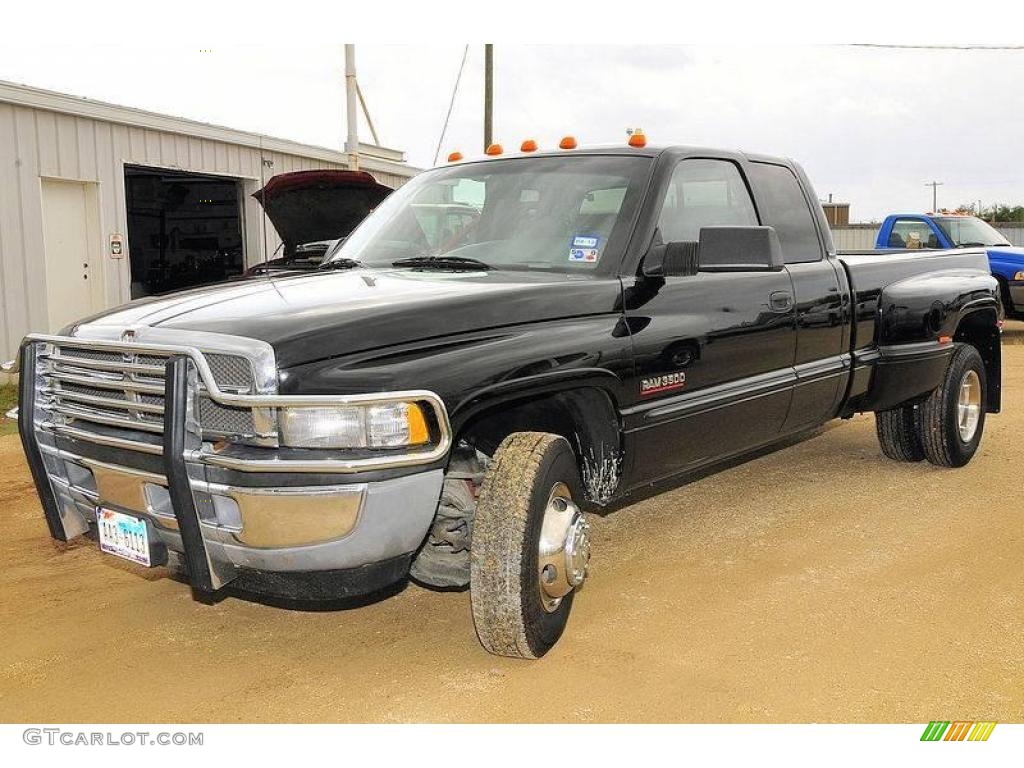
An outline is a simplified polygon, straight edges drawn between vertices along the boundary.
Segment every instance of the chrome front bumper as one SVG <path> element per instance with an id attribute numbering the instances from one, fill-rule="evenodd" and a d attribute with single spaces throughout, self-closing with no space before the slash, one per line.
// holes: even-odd
<path id="1" fill-rule="evenodd" d="M 147 520 L 155 537 L 184 560 L 194 590 L 210 594 L 237 578 L 241 569 L 275 572 L 316 572 L 354 569 L 409 555 L 419 547 L 433 518 L 444 478 L 440 463 L 450 447 L 450 433 L 443 405 L 436 411 L 441 440 L 436 445 L 413 454 L 345 459 L 334 456 L 251 458 L 266 449 L 253 449 L 242 455 L 226 455 L 204 440 L 194 407 L 202 381 L 204 392 L 216 398 L 250 400 L 249 405 L 263 407 L 320 401 L 368 401 L 381 396 L 327 398 L 318 396 L 234 395 L 219 392 L 198 350 L 160 347 L 167 355 L 162 440 L 140 443 L 51 422 L 44 401 L 40 348 L 54 337 L 29 338 L 22 349 L 20 433 L 52 536 L 63 541 L 89 531 L 98 506 L 124 512 Z M 395 469 L 422 464 L 421 471 L 381 479 L 381 469 Z M 415 392 L 416 398 L 440 403 L 432 393 Z M 361 482 L 359 473 L 373 472 L 374 481 Z M 238 482 L 227 484 L 217 479 L 233 475 Z"/>

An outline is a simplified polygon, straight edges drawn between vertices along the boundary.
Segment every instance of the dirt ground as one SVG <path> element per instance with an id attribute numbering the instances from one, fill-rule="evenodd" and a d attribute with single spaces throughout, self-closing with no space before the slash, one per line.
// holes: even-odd
<path id="1" fill-rule="evenodd" d="M 578 598 L 565 637 L 543 661 L 523 662 L 489 657 L 476 642 L 467 593 L 435 593 L 413 585 L 385 600 L 349 610 L 289 611 L 230 596 L 212 607 L 191 601 L 189 589 L 160 569 L 148 573 L 99 553 L 91 542 L 61 546 L 49 540 L 16 436 L 0 437 L 0 504 L 5 524 L 0 546 L 0 721 L 73 722 L 419 721 L 926 722 L 933 719 L 1024 721 L 1024 528 L 1021 510 L 1021 446 L 1024 418 L 1024 324 L 1007 325 L 1003 414 L 989 418 L 980 454 L 959 471 L 890 463 L 879 454 L 871 416 L 836 423 L 805 440 L 596 518 L 593 574 Z"/>

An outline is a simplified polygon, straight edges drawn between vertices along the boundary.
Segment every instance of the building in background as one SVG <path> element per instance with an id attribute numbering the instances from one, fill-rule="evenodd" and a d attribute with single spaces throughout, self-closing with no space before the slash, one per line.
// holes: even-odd
<path id="1" fill-rule="evenodd" d="M 833 202 L 830 194 L 829 201 L 821 203 L 826 219 L 831 227 L 844 226 L 849 224 L 850 203 L 837 202 Z"/>
<path id="2" fill-rule="evenodd" d="M 229 278 L 273 255 L 281 241 L 251 195 L 275 174 L 299 170 L 348 168 L 347 155 L 343 152 L 0 81 L 0 361 L 14 357 L 22 337 L 30 332 L 52 332 L 75 320 L 138 297 Z M 397 188 L 418 171 L 405 164 L 403 152 L 372 145 L 360 144 L 361 170 L 369 171 L 384 185 Z"/>

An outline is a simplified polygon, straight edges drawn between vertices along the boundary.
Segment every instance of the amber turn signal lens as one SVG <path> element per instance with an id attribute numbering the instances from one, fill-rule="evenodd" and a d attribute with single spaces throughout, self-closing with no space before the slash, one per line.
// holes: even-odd
<path id="1" fill-rule="evenodd" d="M 453 162 L 457 162 L 462 160 L 463 156 L 461 152 L 456 151 L 449 154 L 448 158 L 448 162 L 452 163 Z"/>
<path id="2" fill-rule="evenodd" d="M 409 403 L 407 412 L 409 439 L 408 445 L 419 445 L 428 442 L 429 438 L 429 431 L 422 408 L 415 404 Z"/>
<path id="3" fill-rule="evenodd" d="M 562 138 L 559 144 L 559 148 L 565 150 L 577 149 L 577 142 L 574 136 L 567 136 Z"/>
<path id="4" fill-rule="evenodd" d="M 635 131 L 629 136 L 628 145 L 635 148 L 641 148 L 645 146 L 647 142 L 645 134 L 641 131 Z"/>
<path id="5" fill-rule="evenodd" d="M 538 147 L 537 142 L 531 139 L 529 139 L 522 142 L 521 149 L 522 152 L 532 152 L 537 151 Z"/>
<path id="6" fill-rule="evenodd" d="M 503 147 L 499 144 L 491 144 L 486 148 L 485 153 L 486 155 L 491 156 L 501 155 L 503 152 Z"/>

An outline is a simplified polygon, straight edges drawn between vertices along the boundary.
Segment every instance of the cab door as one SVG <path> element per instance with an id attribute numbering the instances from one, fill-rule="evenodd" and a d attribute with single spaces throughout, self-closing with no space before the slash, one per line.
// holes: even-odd
<path id="1" fill-rule="evenodd" d="M 794 170 L 782 164 L 753 161 L 748 166 L 763 224 L 773 227 L 777 234 L 794 288 L 797 333 L 794 366 L 796 381 L 791 408 L 783 426 L 783 432 L 791 432 L 825 423 L 836 415 L 850 372 L 850 322 L 849 289 L 845 274 L 838 262 L 825 253 L 811 205 Z"/>
<path id="2" fill-rule="evenodd" d="M 636 376 L 633 401 L 624 410 L 629 453 L 633 456 L 631 483 L 650 482 L 773 440 L 779 433 L 789 408 L 794 380 L 793 361 L 796 341 L 793 288 L 787 271 L 763 272 L 705 272 L 691 276 L 630 278 L 624 282 L 624 310 L 634 345 Z M 759 220 L 740 164 L 729 159 L 696 158 L 680 160 L 671 174 L 659 215 L 655 242 L 698 241 L 701 227 L 759 225 Z"/>

